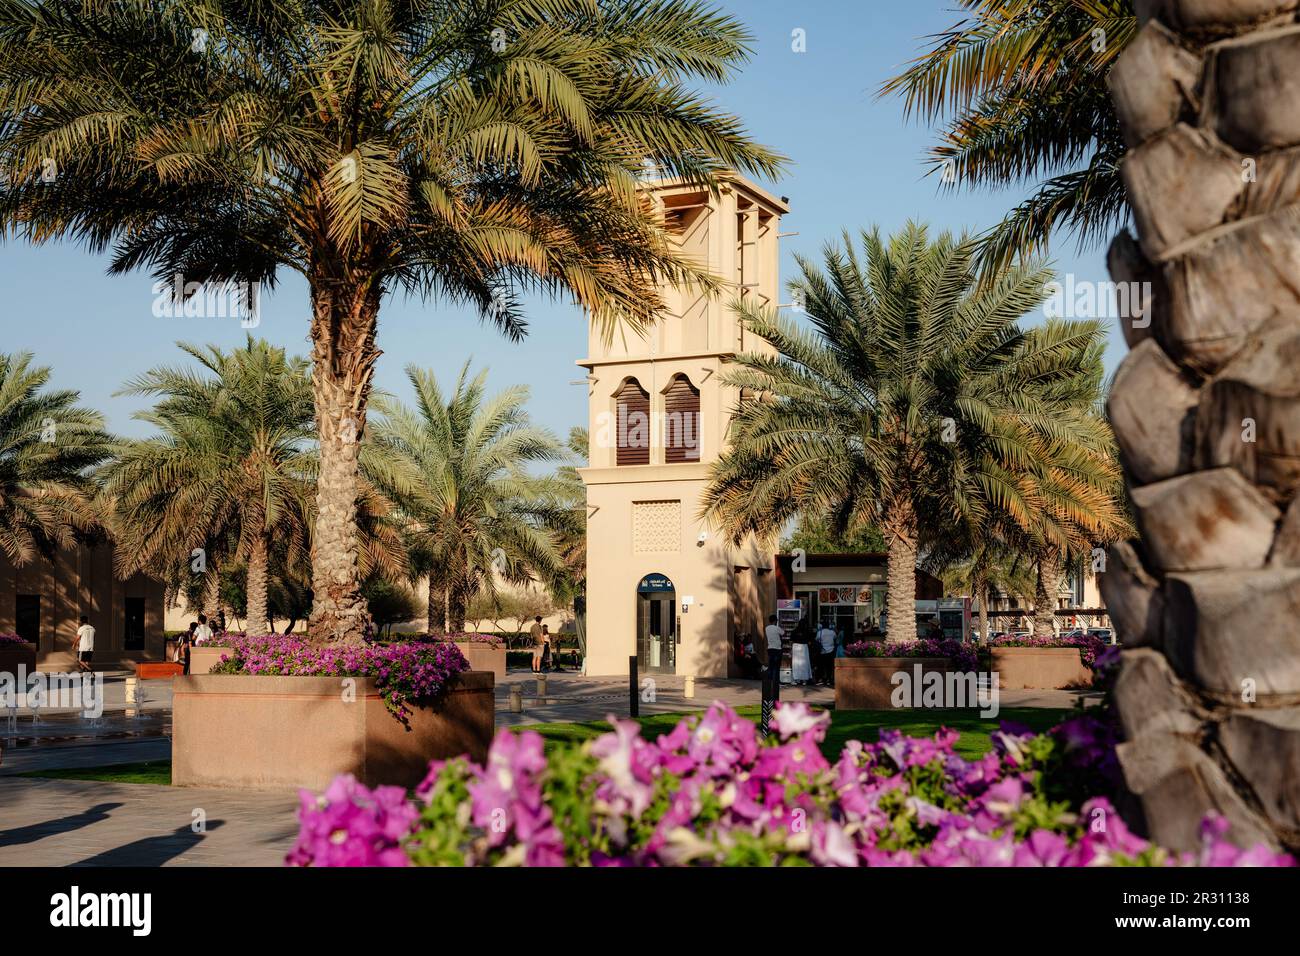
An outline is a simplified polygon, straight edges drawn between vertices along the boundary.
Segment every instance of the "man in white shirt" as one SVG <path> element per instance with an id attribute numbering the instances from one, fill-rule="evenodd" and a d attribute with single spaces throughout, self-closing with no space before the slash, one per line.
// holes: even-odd
<path id="1" fill-rule="evenodd" d="M 835 631 L 828 622 L 823 622 L 817 635 L 817 639 L 820 646 L 821 656 L 820 664 L 822 672 L 821 680 L 828 685 L 832 684 L 833 678 L 837 636 Z"/>
<path id="2" fill-rule="evenodd" d="M 769 622 L 765 629 L 767 649 L 767 661 L 768 679 L 778 683 L 783 651 L 783 632 L 776 622 L 778 617 L 774 614 L 769 616 Z"/>
<path id="3" fill-rule="evenodd" d="M 80 620 L 80 625 L 77 631 L 78 645 L 78 670 L 87 673 L 91 671 L 90 663 L 93 658 L 95 630 L 89 623 L 87 615 L 81 615 Z"/>

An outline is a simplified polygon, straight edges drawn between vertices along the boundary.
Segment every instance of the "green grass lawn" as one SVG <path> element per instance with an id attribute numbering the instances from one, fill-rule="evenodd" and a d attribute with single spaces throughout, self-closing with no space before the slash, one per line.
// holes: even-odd
<path id="1" fill-rule="evenodd" d="M 821 750 L 830 759 L 837 759 L 846 741 L 856 738 L 868 743 L 878 740 L 880 730 L 892 728 L 912 736 L 931 736 L 943 725 L 962 734 L 954 748 L 958 754 L 968 759 L 979 757 L 992 749 L 991 734 L 1002 720 L 1024 724 L 1037 731 L 1045 730 L 1071 715 L 1071 710 L 1035 708 L 1003 708 L 996 719 L 981 719 L 976 710 L 947 709 L 831 712 L 832 724 Z M 519 728 L 539 732 L 546 742 L 548 749 L 559 744 L 586 740 L 610 730 L 605 720 L 580 723 L 557 723 L 529 725 Z M 664 714 L 639 718 L 643 736 L 649 739 L 669 732 L 681 718 L 682 714 Z M 738 715 L 757 721 L 760 708 L 756 705 L 737 707 Z"/>
<path id="2" fill-rule="evenodd" d="M 29 771 L 16 775 L 26 777 L 39 777 L 74 780 L 85 780 L 116 783 L 136 783 L 166 785 L 171 785 L 171 761 L 148 761 L 93 768 L 78 768 Z"/>
<path id="3" fill-rule="evenodd" d="M 994 720 L 981 719 L 975 710 L 908 710 L 832 712 L 832 725 L 822 748 L 829 760 L 837 758 L 845 742 L 853 738 L 875 743 L 881 729 L 892 728 L 912 736 L 929 736 L 944 725 L 961 733 L 954 750 L 967 759 L 976 758 L 992 749 L 991 734 L 1002 720 L 1017 722 L 1039 731 L 1047 729 L 1072 714 L 1069 710 L 1034 708 L 1004 708 Z M 19 776 L 125 783 L 171 784 L 171 767 L 169 761 L 153 761 L 97 768 L 30 771 Z M 535 731 L 543 737 L 548 750 L 560 745 L 588 740 L 608 731 L 610 727 L 604 720 L 578 723 L 555 723 L 524 725 L 517 729 Z M 662 714 L 639 718 L 643 736 L 651 740 L 672 730 L 683 714 Z M 759 706 L 738 707 L 737 713 L 751 720 L 758 720 Z"/>

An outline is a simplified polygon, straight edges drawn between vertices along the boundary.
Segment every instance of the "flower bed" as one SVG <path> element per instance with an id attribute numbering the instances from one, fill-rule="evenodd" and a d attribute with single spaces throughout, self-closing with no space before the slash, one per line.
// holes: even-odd
<path id="1" fill-rule="evenodd" d="M 456 633 L 441 635 L 423 635 L 414 639 L 420 643 L 451 643 L 458 647 L 469 662 L 473 670 L 491 671 L 498 680 L 503 680 L 507 672 L 507 651 L 505 641 L 498 636 L 473 633 Z"/>
<path id="2" fill-rule="evenodd" d="M 460 649 L 450 643 L 343 646 L 320 645 L 294 635 L 230 636 L 230 648 L 195 648 L 223 657 L 207 674 L 177 678 L 174 684 L 173 782 L 177 785 L 265 788 L 325 786 L 339 773 L 351 773 L 368 784 L 414 785 L 424 776 L 429 760 L 462 754 L 485 755 L 494 729 L 494 676 L 472 671 Z"/>
<path id="3" fill-rule="evenodd" d="M 214 667 L 210 673 L 279 676 L 321 676 L 373 678 L 389 712 L 404 722 L 408 718 L 412 702 L 428 703 L 437 699 L 456 676 L 471 669 L 465 656 L 454 644 L 403 642 L 387 645 L 322 645 L 294 635 L 270 635 L 258 637 L 230 636 L 230 655 Z"/>
<path id="4" fill-rule="evenodd" d="M 1081 866 L 1092 865 L 1293 865 L 1291 858 L 1262 847 L 1244 851 L 1225 841 L 1226 825 L 1221 818 L 1206 819 L 1200 852 L 1178 855 L 1155 846 L 1129 831 L 1105 797 L 1071 797 L 1101 791 L 1113 769 L 1113 732 L 1093 717 L 1081 716 L 1037 737 L 1005 725 L 996 736 L 996 750 L 970 762 L 952 752 L 957 733 L 943 730 L 924 740 L 884 730 L 878 743 L 849 742 L 833 765 L 819 751 L 830 717 L 794 703 L 779 707 L 771 723 L 776 733 L 764 742 L 753 724 L 717 702 L 705 715 L 688 717 L 654 743 L 640 738 L 637 723 L 609 718 L 616 729 L 594 741 L 545 753 L 539 734 L 498 732 L 483 767 L 462 758 L 434 763 L 412 799 L 400 787 L 369 789 L 348 776 L 336 779 L 321 797 L 303 791 L 298 840 L 286 862 L 303 866 L 524 865 L 534 866 L 779 865 Z"/>
<path id="5" fill-rule="evenodd" d="M 950 638 L 940 639 L 920 639 L 908 642 L 860 641 L 845 646 L 845 657 L 853 658 L 947 658 L 951 661 L 953 669 L 963 672 L 977 670 L 980 665 L 976 646 Z"/>
<path id="6" fill-rule="evenodd" d="M 1091 685 L 1098 658 L 1111 644 L 1096 636 L 1050 637 L 1017 636 L 997 638 L 988 642 L 989 669 L 998 673 L 1000 688 L 1050 689 L 1085 688 Z"/>
<path id="7" fill-rule="evenodd" d="M 0 646 L 9 645 L 25 645 L 29 643 L 23 638 L 16 634 L 10 633 L 0 633 Z"/>
<path id="8" fill-rule="evenodd" d="M 985 646 L 989 648 L 1035 648 L 1042 649 L 1075 648 L 1079 651 L 1079 657 L 1082 664 L 1091 670 L 1096 670 L 1098 657 L 1110 645 L 1108 641 L 1096 636 L 1052 636 L 1048 637 L 1022 636 L 1007 636 L 991 639 Z"/>

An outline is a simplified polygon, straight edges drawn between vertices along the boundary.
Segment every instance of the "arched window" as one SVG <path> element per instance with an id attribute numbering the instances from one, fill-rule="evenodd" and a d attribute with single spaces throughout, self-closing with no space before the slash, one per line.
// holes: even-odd
<path id="1" fill-rule="evenodd" d="M 665 410 L 664 431 L 665 463 L 699 462 L 701 454 L 701 432 L 700 393 L 684 375 L 677 375 L 664 393 Z"/>
<path id="2" fill-rule="evenodd" d="M 650 398 L 635 379 L 628 379 L 616 394 L 617 416 L 617 454 L 616 461 L 619 466 L 648 464 L 650 453 Z"/>

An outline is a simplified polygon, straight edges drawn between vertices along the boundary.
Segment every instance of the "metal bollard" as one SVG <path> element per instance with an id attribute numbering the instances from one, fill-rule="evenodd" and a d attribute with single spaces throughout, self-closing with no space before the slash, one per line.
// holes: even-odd
<path id="1" fill-rule="evenodd" d="M 638 659 L 636 655 L 629 656 L 629 715 L 634 718 L 639 716 L 638 673 Z"/>
<path id="2" fill-rule="evenodd" d="M 509 708 L 511 713 L 522 713 L 524 709 L 522 687 L 518 683 L 510 686 L 509 695 Z"/>
<path id="3" fill-rule="evenodd" d="M 692 674 L 685 677 L 684 696 L 687 699 L 693 699 L 695 696 L 695 678 Z"/>
<path id="4" fill-rule="evenodd" d="M 779 700 L 780 686 L 779 676 L 769 678 L 766 674 L 762 681 L 760 719 L 761 723 L 760 732 L 764 737 L 771 735 L 770 722 L 774 714 L 775 708 Z"/>

